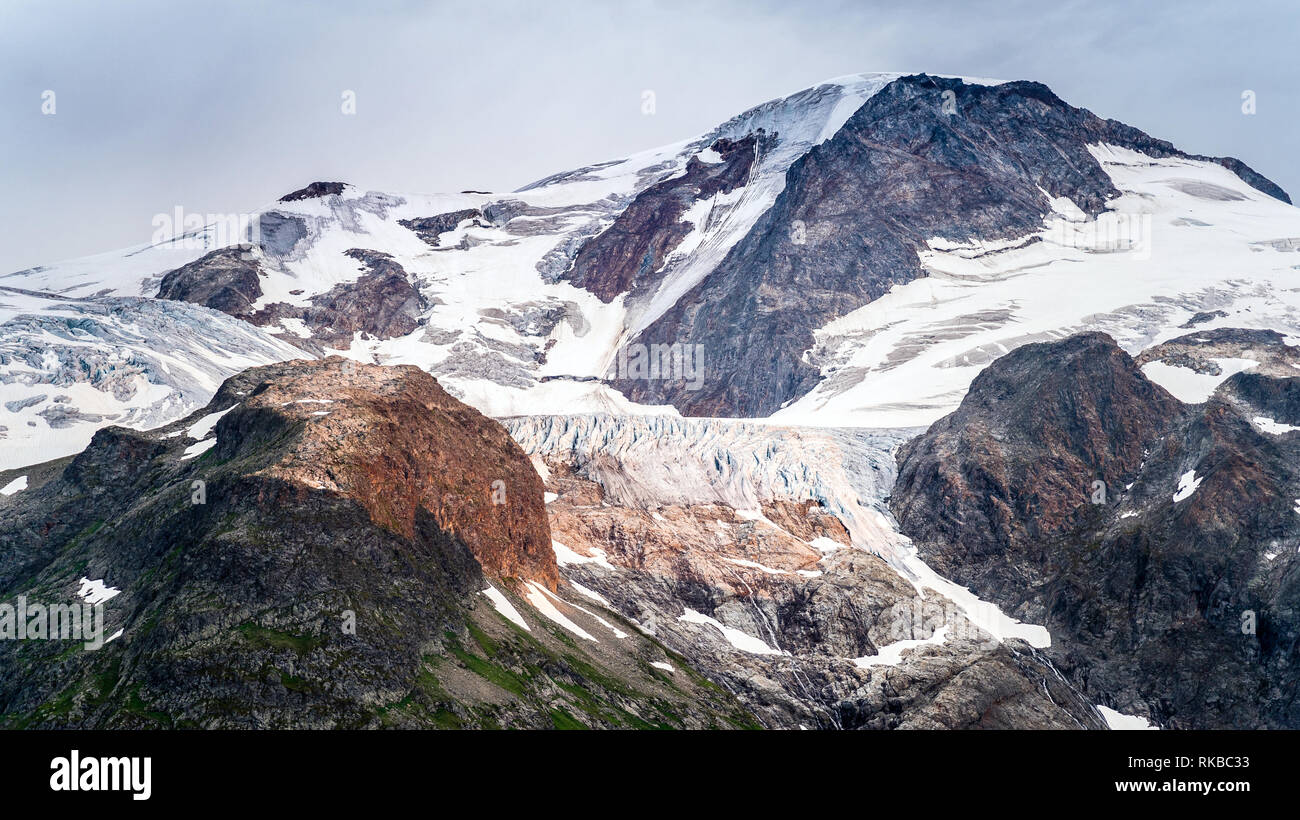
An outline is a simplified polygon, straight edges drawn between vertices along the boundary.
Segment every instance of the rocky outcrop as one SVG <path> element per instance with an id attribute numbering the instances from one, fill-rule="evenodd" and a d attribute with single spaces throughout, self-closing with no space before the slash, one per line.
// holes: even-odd
<path id="1" fill-rule="evenodd" d="M 801 356 L 814 345 L 813 331 L 886 293 L 891 287 L 925 276 L 918 254 L 933 237 L 956 242 L 1023 237 L 1041 228 L 1052 207 L 1049 197 L 1068 197 L 1086 214 L 1096 216 L 1118 192 L 1087 146 L 1103 143 L 1139 150 L 1153 157 L 1186 156 L 1169 144 L 1122 124 L 1067 105 L 1042 84 L 1022 81 L 987 87 L 925 75 L 898 78 L 865 102 L 837 133 L 792 164 L 779 199 L 715 269 L 632 341 L 639 344 L 704 345 L 707 373 L 703 388 L 682 381 L 622 379 L 614 384 L 634 400 L 650 404 L 670 403 L 691 416 L 767 416 L 814 387 L 821 373 Z M 606 267 L 598 284 L 576 279 L 607 299 L 625 287 L 624 267 Z M 1234 161 L 1228 166 L 1264 192 L 1286 196 Z"/>
<path id="2" fill-rule="evenodd" d="M 1054 636 L 1047 657 L 1092 700 L 1173 728 L 1300 727 L 1300 711 L 1293 694 L 1300 671 L 1300 589 L 1293 580 L 1300 563 L 1300 518 L 1294 510 L 1300 494 L 1300 436 L 1274 423 L 1295 417 L 1296 379 L 1238 372 L 1203 405 L 1182 405 L 1143 376 L 1136 364 L 1105 335 L 1086 334 L 1055 343 L 1027 345 L 996 361 L 977 378 L 959 409 L 899 451 L 900 472 L 890 505 L 930 565 L 1021 619 L 1044 624 Z M 1217 338 L 1259 341 L 1251 332 L 1220 331 Z"/>
<path id="3" fill-rule="evenodd" d="M 29 488 L 0 500 L 0 600 L 64 605 L 97 588 L 107 597 L 100 649 L 83 649 L 82 640 L 0 640 L 0 724 L 12 727 L 415 727 L 748 726 L 753 717 L 652 639 L 602 620 L 571 603 L 572 591 L 559 587 L 539 480 L 531 464 L 500 426 L 451 398 L 426 374 L 413 367 L 383 368 L 332 358 L 259 367 L 228 379 L 209 406 L 183 422 L 146 433 L 107 427 L 75 459 L 31 470 Z M 540 601 L 602 638 L 578 642 L 535 606 Z M 670 664 L 678 671 L 667 677 L 650 663 Z"/>
<path id="4" fill-rule="evenodd" d="M 1198 373 L 1217 376 L 1224 372 L 1220 361 L 1227 359 L 1249 360 L 1254 363 L 1250 369 L 1251 374 L 1276 377 L 1286 380 L 1300 373 L 1300 350 L 1285 343 L 1285 335 L 1273 330 L 1220 327 L 1179 336 L 1148 348 L 1135 357 L 1135 361 L 1140 367 L 1157 361 L 1173 367 L 1182 367 Z"/>
<path id="5" fill-rule="evenodd" d="M 326 292 L 312 297 L 308 307 L 274 302 L 247 318 L 255 324 L 265 326 L 280 324 L 286 318 L 301 321 L 310 332 L 310 337 L 302 337 L 291 331 L 282 337 L 313 352 L 321 352 L 325 346 L 345 350 L 350 347 L 355 334 L 385 339 L 407 335 L 419 327 L 421 318 L 429 303 L 411 283 L 404 269 L 387 254 L 372 250 L 350 249 L 347 255 L 364 263 L 366 271 L 354 281 L 339 283 Z"/>
<path id="6" fill-rule="evenodd" d="M 494 576 L 529 578 L 554 588 L 557 578 L 544 511 L 539 503 L 541 484 L 527 459 L 499 425 L 448 395 L 429 374 L 409 365 L 383 369 L 334 358 L 315 361 L 299 361 L 250 370 L 227 381 L 209 407 L 235 409 L 217 423 L 216 459 L 238 459 L 244 449 L 279 433 L 261 430 L 268 412 L 281 423 L 296 417 L 307 422 L 293 448 L 259 475 L 281 479 L 290 485 L 324 489 L 358 502 L 377 524 L 412 539 L 421 518 L 430 515 L 439 528 L 461 540 L 484 568 Z"/>
<path id="7" fill-rule="evenodd" d="M 683 173 L 652 186 L 641 192 L 618 216 L 610 227 L 584 244 L 563 278 L 597 295 L 602 301 L 609 302 L 618 296 L 646 284 L 646 278 L 660 269 L 667 257 L 692 229 L 681 217 L 694 204 L 720 194 L 729 193 L 746 182 L 763 134 L 755 134 L 740 140 L 719 139 L 709 147 L 718 160 L 705 163 L 697 156 L 689 160 Z"/>
<path id="8" fill-rule="evenodd" d="M 439 247 L 439 235 L 454 229 L 463 221 L 469 219 L 480 219 L 484 215 L 477 209 L 464 209 L 456 211 L 423 218 L 399 220 L 399 224 L 415 232 L 421 239 L 432 247 Z"/>
<path id="9" fill-rule="evenodd" d="M 301 322 L 307 333 L 281 326 L 279 332 L 284 340 L 312 353 L 322 353 L 325 347 L 347 350 L 357 333 L 382 340 L 406 335 L 418 328 L 429 303 L 411 282 L 405 270 L 388 254 L 368 249 L 349 249 L 346 255 L 363 263 L 365 271 L 353 281 L 337 283 L 328 291 L 311 297 L 307 305 L 276 302 L 257 308 L 255 304 L 262 294 L 258 281 L 262 266 L 258 256 L 237 248 L 223 248 L 163 276 L 157 298 L 199 303 L 262 327 L 280 326 L 285 319 Z"/>
<path id="10" fill-rule="evenodd" d="M 304 188 L 292 192 L 280 198 L 279 202 L 290 202 L 336 195 L 341 195 L 344 191 L 346 183 L 338 182 L 325 182 L 320 181 L 312 183 Z"/>
<path id="11" fill-rule="evenodd" d="M 163 276 L 156 298 L 199 304 L 239 318 L 247 318 L 252 315 L 254 305 L 262 294 L 259 278 L 260 264 L 252 254 L 240 247 L 226 247 L 212 252 Z"/>
<path id="12" fill-rule="evenodd" d="M 961 553 L 946 552 L 932 563 L 940 573 L 957 577 L 982 556 L 998 556 L 1008 548 L 1039 549 L 1049 540 L 1070 532 L 1092 517 L 1093 482 L 1099 480 L 1114 491 L 1137 478 L 1152 445 L 1182 413 L 1182 404 L 1143 376 L 1131 359 L 1104 334 L 1088 332 L 1055 344 L 1026 345 L 1006 355 L 977 376 L 959 410 L 934 424 L 927 433 L 905 444 L 899 451 L 900 472 L 890 505 L 905 533 L 943 539 Z"/>

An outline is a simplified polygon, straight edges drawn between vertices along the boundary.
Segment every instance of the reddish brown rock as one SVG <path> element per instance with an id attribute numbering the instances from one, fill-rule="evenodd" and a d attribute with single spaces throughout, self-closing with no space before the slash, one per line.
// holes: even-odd
<path id="1" fill-rule="evenodd" d="M 683 221 L 682 216 L 695 203 L 721 193 L 729 193 L 746 182 L 756 155 L 758 140 L 752 135 L 740 140 L 719 139 L 711 146 L 722 161 L 710 165 L 692 157 L 682 175 L 670 178 L 641 192 L 608 229 L 585 244 L 576 257 L 572 269 L 564 276 L 576 286 L 585 288 L 607 303 L 652 277 L 691 230 L 691 223 Z"/>
<path id="2" fill-rule="evenodd" d="M 539 581 L 554 590 L 558 577 L 543 500 L 543 484 L 526 456 L 500 425 L 447 394 L 432 376 L 411 365 L 388 367 L 359 364 L 336 356 L 321 360 L 300 360 L 253 369 L 226 383 L 217 399 L 238 400 L 241 406 L 218 422 L 218 450 L 241 447 L 240 425 L 261 425 L 259 410 L 304 422 L 302 433 L 273 465 L 260 472 L 302 487 L 335 491 L 358 501 L 378 525 L 412 538 L 419 509 L 429 512 L 442 528 L 462 540 L 490 575 Z"/>

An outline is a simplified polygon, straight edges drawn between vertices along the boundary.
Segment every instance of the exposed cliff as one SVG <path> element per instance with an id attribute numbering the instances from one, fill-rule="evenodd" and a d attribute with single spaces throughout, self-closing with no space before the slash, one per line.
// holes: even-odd
<path id="1" fill-rule="evenodd" d="M 1084 334 L 1057 343 L 1028 345 L 996 361 L 975 381 L 960 408 L 901 449 L 899 478 L 890 506 L 932 566 L 1021 618 L 1046 625 L 1055 639 L 1047 655 L 1094 700 L 1170 727 L 1197 728 L 1296 727 L 1300 722 L 1295 690 L 1300 662 L 1300 515 L 1300 443 L 1294 399 L 1298 379 L 1237 372 L 1203 404 L 1183 405 L 1147 379 L 1134 362 L 1102 334 Z M 1259 334 L 1242 331 L 1203 338 L 1208 350 L 1233 338 L 1261 345 Z M 1182 365 L 1192 375 L 1195 356 Z"/>

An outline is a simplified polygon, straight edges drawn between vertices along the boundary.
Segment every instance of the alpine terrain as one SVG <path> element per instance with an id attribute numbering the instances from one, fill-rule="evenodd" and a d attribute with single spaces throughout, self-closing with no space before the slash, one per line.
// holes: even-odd
<path id="1" fill-rule="evenodd" d="M 1278 186 L 1237 158 L 1204 156 L 1064 102 L 1043 84 L 914 74 L 846 76 L 758 106 L 690 140 L 550 176 L 507 193 L 395 194 L 318 180 L 239 220 L 199 220 L 142 247 L 0 275 L 0 603 L 101 606 L 102 643 L 0 639 L 0 727 L 889 728 L 1300 728 L 1300 213 Z M 0 638 L 21 628 L 0 606 Z"/>

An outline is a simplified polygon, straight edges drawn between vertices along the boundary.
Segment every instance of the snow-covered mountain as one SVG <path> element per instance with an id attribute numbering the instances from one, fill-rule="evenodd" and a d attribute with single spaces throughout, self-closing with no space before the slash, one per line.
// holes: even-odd
<path id="1" fill-rule="evenodd" d="M 252 248 L 216 247 L 245 238 L 211 224 L 153 244 L 0 277 L 4 297 L 0 378 L 8 445 L 0 467 L 77 451 L 97 426 L 153 424 L 183 415 L 217 388 L 212 376 L 295 355 L 337 352 L 362 361 L 415 364 L 433 373 L 456 395 L 492 416 L 582 412 L 742 415 L 808 425 L 925 425 L 954 408 L 979 368 L 1019 344 L 1092 328 L 1109 332 L 1132 352 L 1171 337 L 1194 315 L 1213 313 L 1203 326 L 1297 327 L 1294 275 L 1300 215 L 1274 186 L 1237 162 L 1189 156 L 1136 131 L 1068 107 L 1040 86 L 872 73 L 842 78 L 754 108 L 695 139 L 549 177 L 508 194 L 409 195 L 359 191 L 348 185 L 319 184 L 255 212 Z M 135 341 L 98 331 L 91 357 L 55 368 L 43 353 L 56 337 L 77 334 L 84 314 L 115 315 L 113 299 L 161 296 L 150 308 L 163 321 L 186 326 L 210 375 L 196 391 L 188 376 L 131 357 L 145 348 L 171 356 L 174 332 L 141 333 Z M 930 236 L 920 224 L 901 240 L 864 218 L 892 219 L 955 191 Z M 903 147 L 934 171 L 931 181 L 903 181 L 872 157 L 896 155 Z M 1041 119 L 1040 139 L 989 132 L 982 119 Z M 989 158 L 1020 162 L 1014 176 L 980 165 Z M 83 414 L 47 419 L 56 401 L 78 405 Z M 827 187 L 851 183 L 855 198 L 846 200 Z M 870 137 L 873 155 L 844 154 Z M 215 307 L 243 323 L 180 303 Z"/>
<path id="2" fill-rule="evenodd" d="M 1278 187 L 1239 161 L 1190 154 L 1138 130 L 1070 106 L 1038 83 L 867 73 L 837 79 L 754 108 L 691 140 L 562 173 L 506 193 L 404 194 L 363 191 L 342 182 L 316 182 L 234 223 L 193 225 L 142 247 L 0 276 L 0 480 L 22 500 L 29 465 L 74 454 L 109 424 L 149 430 L 206 406 L 225 378 L 258 364 L 335 355 L 365 363 L 414 365 L 435 375 L 446 392 L 504 423 L 543 479 L 553 547 L 566 591 L 629 620 L 723 684 L 768 726 L 1104 726 L 1103 713 L 1052 665 L 1047 619 L 999 609 L 1005 589 L 982 598 L 932 569 L 890 512 L 899 446 L 960 406 L 977 376 L 1013 349 L 1102 330 L 1177 398 L 1199 403 L 1240 370 L 1276 379 L 1294 365 L 1278 348 L 1300 339 L 1300 213 Z M 514 602 L 563 626 L 596 615 L 534 590 Z M 1127 681 L 1123 699 L 1104 692 L 1109 707 L 1144 708 Z M 1056 499 L 1068 511 L 1085 502 L 1066 492 Z M 1300 420 L 1275 414 L 1264 420 L 1286 428 Z"/>
<path id="3" fill-rule="evenodd" d="M 619 298 L 608 303 L 560 278 L 585 242 L 608 228 L 641 192 L 684 173 L 689 165 L 715 163 L 712 144 L 761 132 L 775 135 L 760 157 L 750 144 L 750 166 L 739 188 L 695 205 L 681 219 L 688 232 L 667 264 L 678 272 L 665 286 L 670 291 L 705 274 L 775 201 L 789 163 L 837 131 L 854 110 L 895 75 L 874 74 L 840 79 L 752 109 L 698 138 L 549 177 L 508 194 L 396 195 L 323 185 L 324 195 L 292 194 L 254 214 L 258 240 L 249 252 L 232 254 L 217 244 L 248 239 L 213 223 L 160 242 L 0 277 L 0 286 L 69 298 L 156 297 L 166 274 L 199 261 L 195 275 L 212 274 L 233 254 L 235 265 L 252 271 L 256 292 L 243 301 L 265 349 L 242 366 L 288 357 L 285 343 L 297 345 L 306 353 L 341 351 L 361 361 L 417 364 L 433 373 L 457 395 L 491 415 L 573 411 L 672 412 L 671 408 L 639 408 L 596 380 L 604 376 L 621 343 L 635 332 L 638 319 Z M 424 300 L 417 330 L 387 339 L 358 330 L 347 340 L 267 307 L 306 308 L 333 289 L 358 282 L 367 265 L 346 252 L 356 248 L 389 254 Z M 7 400 L 37 396 L 48 381 L 0 359 Z M 1 334 L 12 349 L 39 343 L 12 318 L 43 310 L 39 304 L 10 300 Z M 155 398 L 106 399 L 103 416 L 87 426 L 129 422 Z M 65 445 L 41 428 L 43 452 L 50 457 L 77 451 L 89 434 L 67 435 Z M 139 371 L 160 392 L 176 392 L 166 373 Z M 169 411 L 172 419 L 203 403 L 203 396 L 192 396 Z M 213 315 L 213 342 L 225 335 L 225 319 Z M 7 450 L 1 466 L 17 466 L 26 457 Z M 193 309 L 163 301 L 158 310 L 192 313 Z M 219 296 L 200 300 L 219 309 L 226 306 Z M 26 422 L 25 417 L 4 422 L 13 431 Z M 312 344 L 322 334 L 329 342 Z"/>
<path id="4" fill-rule="evenodd" d="M 1300 328 L 1300 210 L 1257 190 L 1224 167 L 1201 160 L 1151 157 L 1130 149 L 1101 145 L 1089 149 L 1122 195 L 1107 204 L 1111 211 L 1091 220 L 1066 200 L 1052 201 L 1060 219 L 1025 237 L 995 243 L 932 241 L 919 254 L 928 275 L 820 328 L 808 357 L 825 377 L 814 389 L 773 417 L 788 422 L 877 426 L 929 424 L 953 409 L 976 374 L 994 359 L 1021 345 L 1096 329 L 1111 335 L 1131 355 L 1185 333 L 1188 328 L 1245 327 L 1296 333 Z"/>

